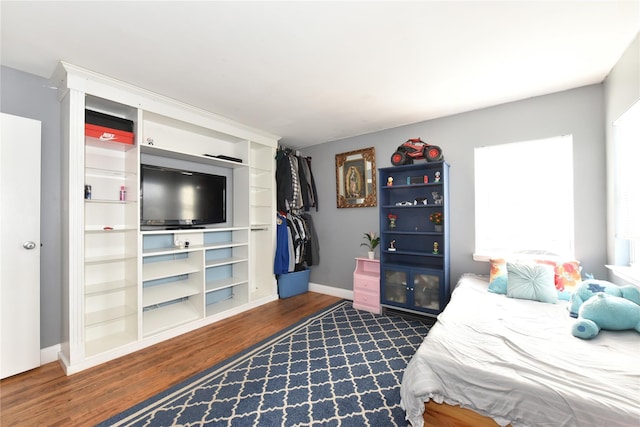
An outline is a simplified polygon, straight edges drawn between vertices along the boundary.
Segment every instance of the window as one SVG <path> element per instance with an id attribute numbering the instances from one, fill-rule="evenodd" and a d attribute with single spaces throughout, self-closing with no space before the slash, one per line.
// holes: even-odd
<path id="1" fill-rule="evenodd" d="M 628 265 L 638 267 L 637 251 L 640 247 L 640 185 L 640 169 L 637 164 L 640 159 L 640 101 L 638 101 L 614 123 L 615 174 L 615 194 L 616 238 L 626 242 L 629 251 L 628 256 Z M 619 258 L 626 260 L 626 255 Z"/>
<path id="2" fill-rule="evenodd" d="M 541 255 L 555 255 L 574 258 L 573 160 L 572 135 L 544 139 L 476 148 L 474 153 L 475 169 L 475 219 L 476 241 L 474 260 L 484 260 L 493 256 L 504 256 L 515 253 L 529 253 Z"/>

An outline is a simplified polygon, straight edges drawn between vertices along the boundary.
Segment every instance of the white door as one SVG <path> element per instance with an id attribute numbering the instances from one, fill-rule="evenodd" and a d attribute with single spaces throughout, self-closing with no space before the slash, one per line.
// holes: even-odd
<path id="1" fill-rule="evenodd" d="M 0 119 L 1 136 L 0 141 L 0 283 L 0 379 L 40 366 L 40 189 L 41 167 L 41 122 L 2 113 Z"/>

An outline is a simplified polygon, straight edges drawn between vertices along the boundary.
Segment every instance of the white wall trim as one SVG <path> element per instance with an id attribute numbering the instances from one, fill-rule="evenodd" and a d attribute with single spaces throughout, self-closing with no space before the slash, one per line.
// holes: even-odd
<path id="1" fill-rule="evenodd" d="M 57 344 L 47 348 L 40 349 L 40 361 L 41 365 L 53 362 L 58 360 L 58 355 L 61 350 L 61 344 Z"/>
<path id="2" fill-rule="evenodd" d="M 338 297 L 344 299 L 353 300 L 353 291 L 345 289 L 309 282 L 309 289 L 310 291 Z"/>

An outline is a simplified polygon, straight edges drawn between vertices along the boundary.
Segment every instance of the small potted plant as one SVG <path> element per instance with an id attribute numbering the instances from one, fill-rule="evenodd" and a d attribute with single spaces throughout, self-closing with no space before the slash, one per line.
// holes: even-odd
<path id="1" fill-rule="evenodd" d="M 360 247 L 361 246 L 366 246 L 369 248 L 368 255 L 369 259 L 374 259 L 374 251 L 380 242 L 380 238 L 378 235 L 377 237 L 375 232 L 371 232 L 367 233 L 364 233 L 364 238 L 367 239 L 367 242 L 361 243 Z"/>
<path id="2" fill-rule="evenodd" d="M 443 227 L 442 226 L 444 218 L 443 217 L 443 213 L 439 211 L 435 211 L 437 212 L 433 212 L 429 215 L 429 219 L 434 225 L 435 231 L 440 232 L 442 232 Z"/>

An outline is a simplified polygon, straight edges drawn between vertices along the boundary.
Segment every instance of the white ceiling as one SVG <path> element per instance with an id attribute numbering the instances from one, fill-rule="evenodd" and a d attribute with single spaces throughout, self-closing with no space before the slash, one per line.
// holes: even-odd
<path id="1" fill-rule="evenodd" d="M 49 79 L 59 60 L 81 66 L 282 136 L 282 143 L 293 148 L 302 147 L 595 83 L 602 81 L 640 30 L 640 1 L 427 1 L 287 2 L 153 1 L 1 2 L 1 64 Z"/>

